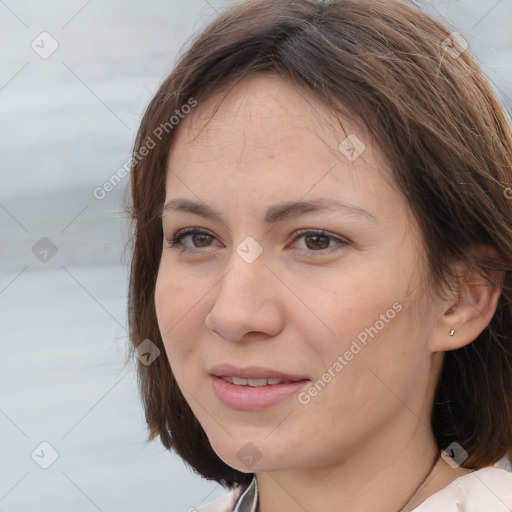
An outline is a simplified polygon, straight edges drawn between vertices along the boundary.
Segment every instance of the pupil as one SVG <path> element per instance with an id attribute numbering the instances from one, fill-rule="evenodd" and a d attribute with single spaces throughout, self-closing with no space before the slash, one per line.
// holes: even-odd
<path id="1" fill-rule="evenodd" d="M 202 246 L 203 242 L 206 246 L 207 245 L 210 235 L 200 233 L 194 235 L 194 244 L 195 246 L 197 241 L 199 244 L 199 246 Z M 201 239 L 202 237 L 202 241 Z"/>
<path id="2" fill-rule="evenodd" d="M 326 249 L 329 245 L 329 241 L 328 237 L 321 235 L 311 235 L 306 239 L 316 239 L 318 242 L 318 239 L 323 239 L 326 243 L 322 244 L 321 242 L 319 243 L 314 242 L 311 247 L 309 247 L 309 245 L 307 242 L 308 248 Z"/>

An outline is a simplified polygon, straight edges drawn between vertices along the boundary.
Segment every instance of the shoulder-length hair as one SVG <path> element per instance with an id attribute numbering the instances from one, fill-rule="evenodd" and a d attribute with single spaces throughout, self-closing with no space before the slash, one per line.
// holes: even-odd
<path id="1" fill-rule="evenodd" d="M 422 230 L 428 264 L 430 291 L 439 291 L 450 279 L 450 263 L 460 259 L 483 274 L 491 286 L 500 286 L 491 279 L 495 271 L 504 272 L 497 312 L 485 330 L 469 345 L 446 353 L 434 400 L 431 424 L 439 449 L 447 448 L 455 440 L 469 453 L 462 467 L 480 469 L 512 453 L 512 171 L 512 134 L 503 108 L 469 52 L 441 23 L 400 0 L 247 0 L 231 8 L 206 27 L 183 54 L 150 103 L 142 119 L 134 147 L 131 173 L 132 203 L 128 209 L 132 218 L 132 256 L 129 295 L 129 324 L 132 349 L 148 338 L 165 354 L 155 314 L 154 293 L 162 246 L 161 210 L 165 199 L 166 163 L 179 119 L 218 88 L 228 88 L 245 77 L 259 73 L 274 73 L 311 92 L 336 112 L 345 104 L 363 121 L 391 162 L 394 179 Z M 217 456 L 178 387 L 166 357 L 159 357 L 150 365 L 138 363 L 139 380 L 150 440 L 158 436 L 167 449 L 173 448 L 198 474 L 227 486 L 248 482 L 252 475 L 230 468 Z M 494 260 L 473 249 L 483 245 L 493 247 Z"/>

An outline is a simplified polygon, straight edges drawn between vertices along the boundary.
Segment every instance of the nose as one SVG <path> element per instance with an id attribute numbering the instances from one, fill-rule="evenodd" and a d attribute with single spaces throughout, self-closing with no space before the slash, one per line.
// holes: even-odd
<path id="1" fill-rule="evenodd" d="M 262 256 L 252 263 L 247 263 L 234 251 L 227 271 L 214 290 L 214 303 L 205 320 L 206 327 L 224 339 L 231 341 L 242 341 L 258 334 L 262 338 L 275 336 L 283 329 L 284 315 L 276 290 L 279 285 L 279 281 L 273 273 L 266 265 Z"/>

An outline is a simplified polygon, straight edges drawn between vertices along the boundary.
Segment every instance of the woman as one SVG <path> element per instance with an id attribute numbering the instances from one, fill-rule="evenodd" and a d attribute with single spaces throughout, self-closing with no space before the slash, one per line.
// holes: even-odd
<path id="1" fill-rule="evenodd" d="M 256 0 L 243 2 L 224 13 L 199 35 L 158 91 L 143 117 L 134 150 L 132 185 L 134 236 L 130 289 L 130 324 L 133 347 L 154 347 L 155 357 L 140 358 L 139 374 L 150 438 L 159 437 L 166 448 L 173 448 L 196 472 L 229 488 L 230 492 L 201 511 L 315 512 L 328 510 L 388 512 L 512 511 L 512 295 L 512 204 L 507 193 L 512 181 L 512 136 L 503 110 L 459 36 L 399 0 Z"/>

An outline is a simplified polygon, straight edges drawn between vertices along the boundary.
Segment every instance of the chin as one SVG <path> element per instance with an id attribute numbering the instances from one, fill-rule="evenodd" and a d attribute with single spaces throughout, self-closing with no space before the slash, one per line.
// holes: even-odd
<path id="1" fill-rule="evenodd" d="M 280 451 L 279 447 L 280 443 L 272 443 L 268 440 L 264 441 L 264 436 L 261 437 L 262 441 L 258 441 L 255 437 L 247 436 L 243 438 L 231 438 L 227 435 L 221 442 L 214 442 L 210 441 L 213 448 L 218 457 L 229 466 L 243 473 L 250 473 L 285 470 L 290 467 L 291 460 L 290 453 L 283 451 L 283 444 Z"/>

